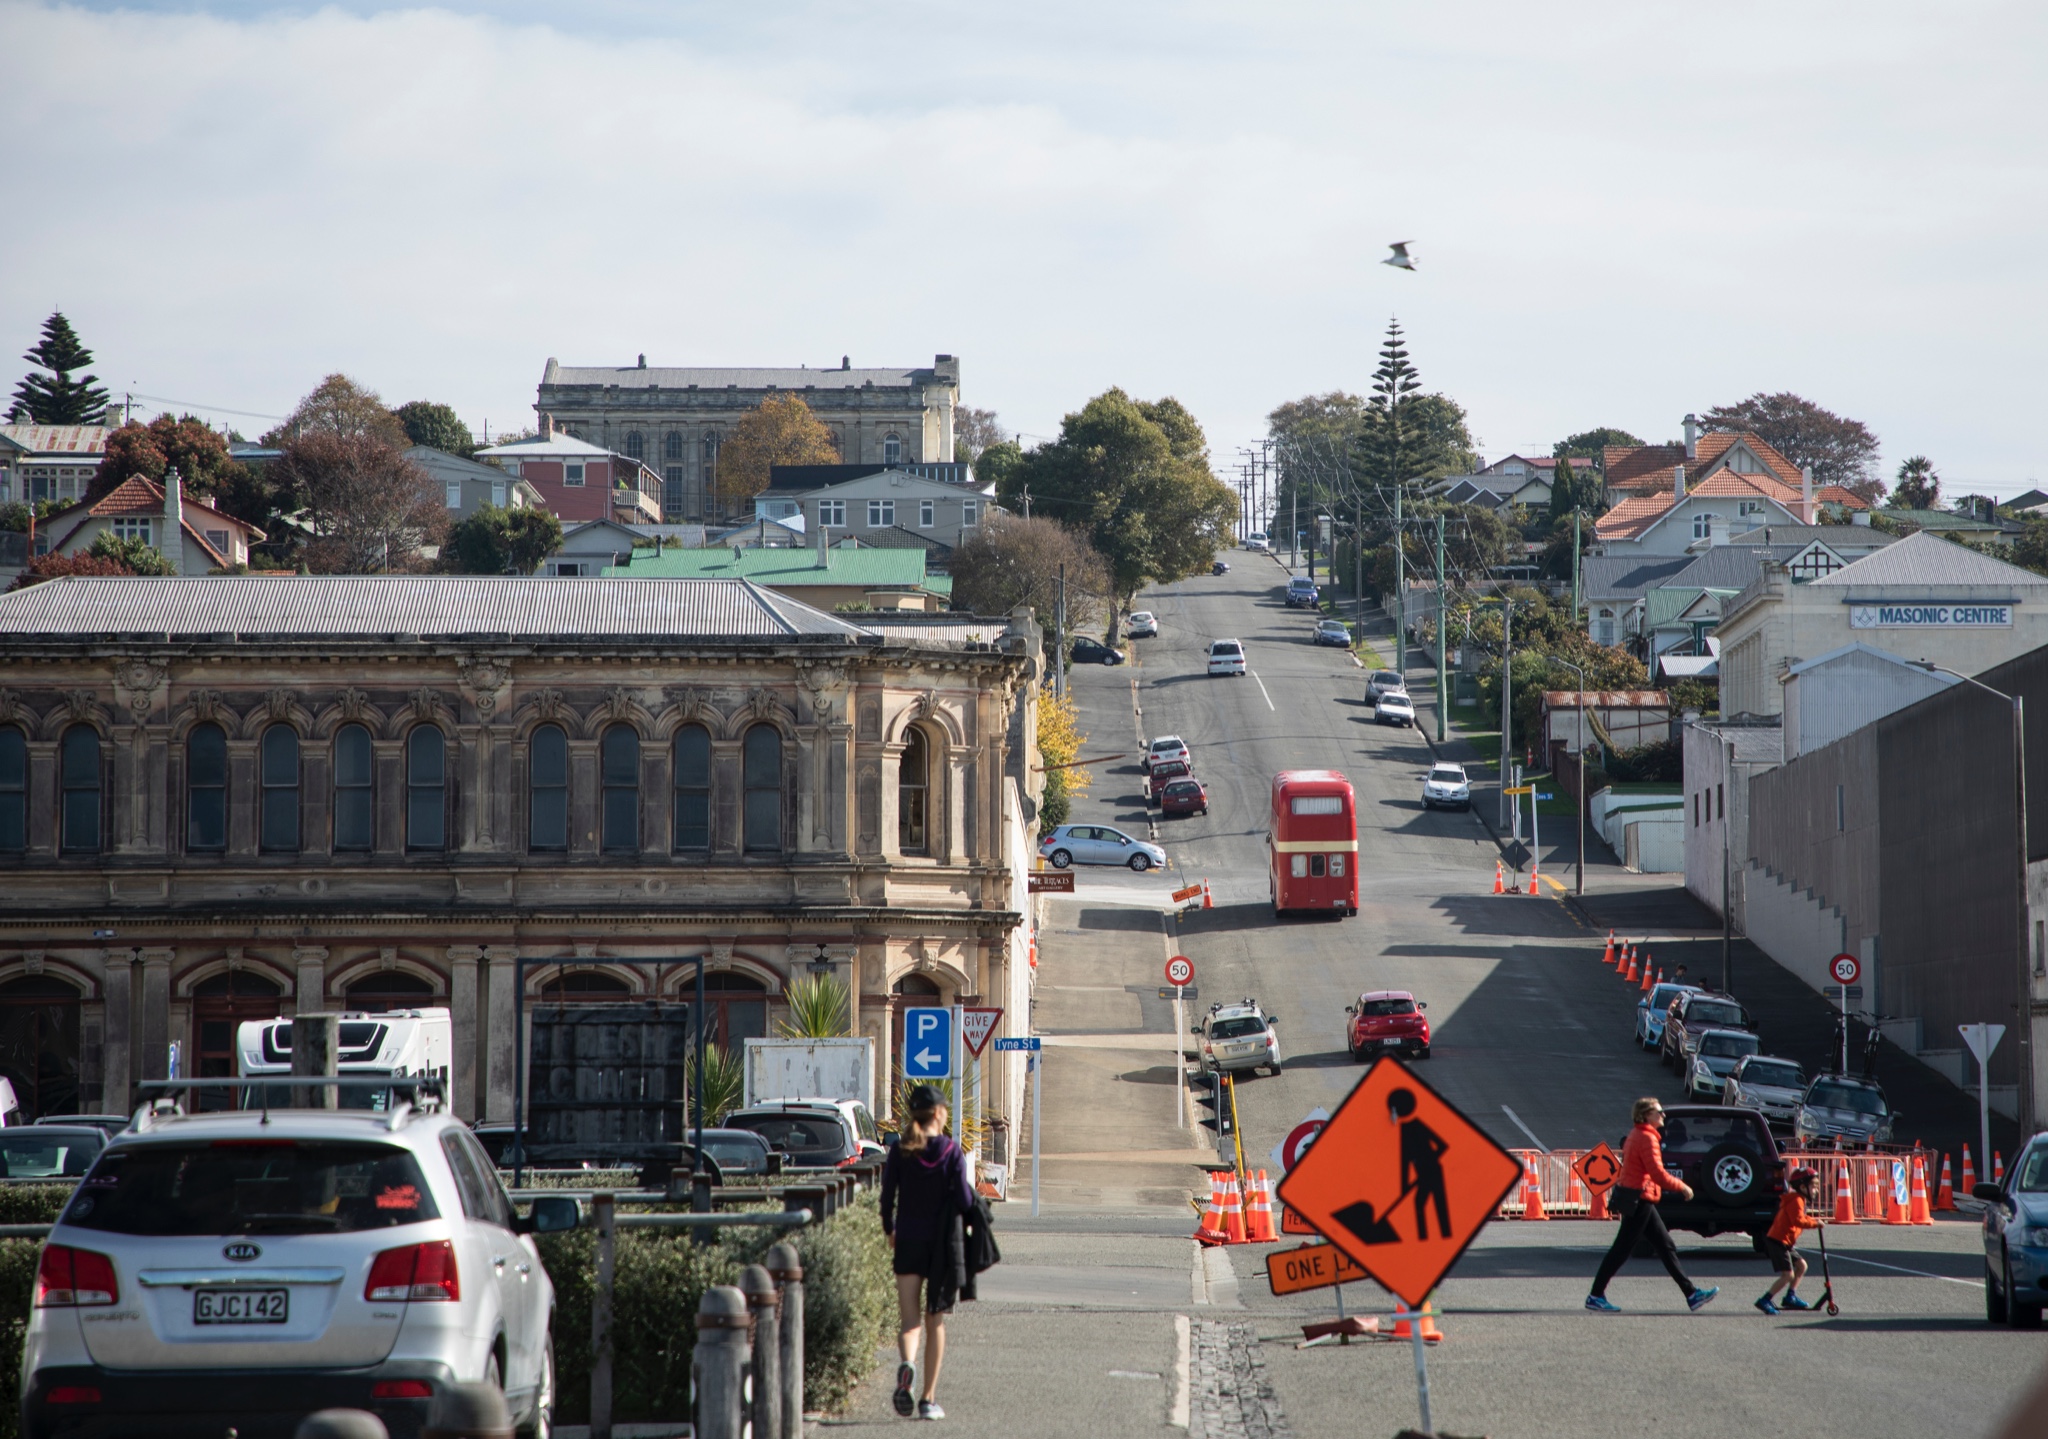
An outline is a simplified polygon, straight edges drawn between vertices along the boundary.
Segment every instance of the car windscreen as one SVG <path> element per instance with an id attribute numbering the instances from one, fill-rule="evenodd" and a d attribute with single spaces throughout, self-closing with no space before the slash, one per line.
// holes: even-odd
<path id="1" fill-rule="evenodd" d="M 1687 1009 L 1685 1017 L 1689 1024 L 1716 1027 L 1742 1027 L 1745 1022 L 1740 1006 L 1722 1002 L 1696 1001 Z"/>
<path id="2" fill-rule="evenodd" d="M 1811 1106 L 1845 1110 L 1868 1115 L 1881 1115 L 1887 1112 L 1885 1101 L 1879 1092 L 1859 1086 L 1824 1082 L 1815 1084 L 1807 1096 L 1806 1103 Z"/>
<path id="3" fill-rule="evenodd" d="M 2013 1185 L 2014 1191 L 2032 1193 L 2048 1193 L 2048 1146 L 2037 1145 L 2026 1154 L 2017 1168 Z"/>
<path id="4" fill-rule="evenodd" d="M 1760 1133 L 1760 1119 L 1753 1111 L 1737 1109 L 1725 1114 L 1672 1114 L 1667 1117 L 1662 1138 L 1662 1148 L 1667 1155 L 1702 1155 L 1724 1144 L 1731 1144 L 1759 1155 L 1767 1152 Z"/>
<path id="5" fill-rule="evenodd" d="M 1738 1058 L 1756 1053 L 1758 1042 L 1754 1037 L 1710 1034 L 1702 1038 L 1698 1051 L 1703 1057 L 1726 1058 Z"/>
<path id="6" fill-rule="evenodd" d="M 438 1218 L 438 1210 L 412 1152 L 398 1147 L 365 1143 L 263 1139 L 131 1146 L 106 1153 L 72 1198 L 61 1222 L 85 1228 L 145 1236 L 176 1236 L 351 1232 L 386 1228 Z"/>
<path id="7" fill-rule="evenodd" d="M 1745 1085 L 1798 1089 L 1803 1088 L 1805 1081 L 1802 1071 L 1794 1064 L 1763 1064 L 1751 1063 L 1742 1071 L 1741 1080 Z"/>
<path id="8" fill-rule="evenodd" d="M 1249 1016 L 1214 1020 L 1211 1026 L 1211 1037 L 1218 1039 L 1237 1039 L 1263 1034 L 1266 1027 L 1261 1019 Z"/>
<path id="9" fill-rule="evenodd" d="M 1453 769 L 1438 769 L 1432 771 L 1429 776 L 1429 782 L 1444 784 L 1458 784 L 1467 782 L 1463 772 Z"/>
<path id="10" fill-rule="evenodd" d="M 850 1153 L 844 1126 L 835 1120 L 820 1116 L 777 1115 L 773 1116 L 736 1116 L 727 1121 L 732 1127 L 744 1128 L 759 1134 L 771 1147 L 781 1149 L 793 1155 L 843 1157 Z"/>
<path id="11" fill-rule="evenodd" d="M 1376 686 L 1385 686 L 1402 687 L 1406 684 L 1402 676 L 1397 672 L 1383 670 L 1373 672 L 1369 679 L 1369 684 Z"/>
<path id="12" fill-rule="evenodd" d="M 95 1130 L 43 1130 L 24 1128 L 0 1132 L 0 1160 L 4 1160 L 4 1177 L 16 1179 L 73 1176 L 83 1176 L 105 1145 L 105 1136 Z"/>
<path id="13" fill-rule="evenodd" d="M 1359 1007 L 1359 1012 L 1362 1016 L 1370 1018 L 1412 1014 L 1416 1012 L 1414 1001 L 1405 999 L 1383 999 L 1362 1001 Z"/>

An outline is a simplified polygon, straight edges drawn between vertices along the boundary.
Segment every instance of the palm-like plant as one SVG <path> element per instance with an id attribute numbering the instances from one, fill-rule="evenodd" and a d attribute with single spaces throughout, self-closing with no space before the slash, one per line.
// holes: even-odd
<path id="1" fill-rule="evenodd" d="M 948 1129 L 962 1148 L 978 1154 L 982 1151 L 987 1129 L 980 1103 L 979 1065 L 969 1062 L 964 1071 L 964 1083 L 948 1080 L 912 1080 L 903 1073 L 900 1064 L 895 1066 L 894 1109 L 899 1125 L 907 1127 L 911 1111 L 910 1098 L 913 1089 L 924 1085 L 937 1090 L 948 1108 Z"/>
<path id="2" fill-rule="evenodd" d="M 779 1032 L 786 1038 L 819 1039 L 847 1037 L 851 1034 L 849 990 L 845 983 L 830 975 L 820 975 L 792 983 L 785 992 L 789 1016 L 778 1024 Z"/>
<path id="3" fill-rule="evenodd" d="M 707 1126 L 715 1126 L 742 1103 L 744 1088 L 743 1060 L 715 1044 L 707 1044 L 701 1069 L 694 1054 L 689 1063 L 689 1082 L 702 1102 L 704 1119 Z"/>

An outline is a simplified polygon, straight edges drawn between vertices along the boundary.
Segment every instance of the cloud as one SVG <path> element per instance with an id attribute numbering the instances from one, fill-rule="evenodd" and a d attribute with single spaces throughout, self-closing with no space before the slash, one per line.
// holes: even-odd
<path id="1" fill-rule="evenodd" d="M 618 1 L 558 18 L 542 10 L 102 10 L 0 2 L 0 49 L 19 57 L 0 104 L 26 201 L 0 233 L 0 335 L 23 348 L 51 306 L 66 308 L 116 388 L 281 414 L 326 371 L 343 369 L 398 401 L 428 395 L 496 427 L 526 422 L 544 359 L 578 363 L 922 363 L 941 350 L 963 356 L 966 397 L 1034 435 L 1107 384 L 1184 399 L 1223 451 L 1258 434 L 1267 408 L 1305 391 L 1365 386 L 1385 317 L 1399 312 L 1426 383 L 1458 396 L 1494 453 L 1608 422 L 1663 439 L 1684 413 L 1761 389 L 1793 388 L 1877 428 L 1891 457 L 1925 450 L 1950 473 L 2015 491 L 2038 472 L 2026 401 L 2040 388 L 2042 141 L 2025 99 L 2041 87 L 2042 22 L 2018 6 L 1719 6 L 1709 13 L 1603 5 L 1042 5 L 1000 14 L 923 4 L 667 9 Z M 1413 239 L 1423 269 L 1411 276 L 1376 265 L 1389 239 Z"/>

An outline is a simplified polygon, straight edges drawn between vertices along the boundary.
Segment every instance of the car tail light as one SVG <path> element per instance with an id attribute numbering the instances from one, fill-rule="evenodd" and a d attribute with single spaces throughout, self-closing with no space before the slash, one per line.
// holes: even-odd
<path id="1" fill-rule="evenodd" d="M 432 1399 L 434 1390 L 426 1381 L 415 1379 L 377 1381 L 373 1386 L 372 1399 Z"/>
<path id="2" fill-rule="evenodd" d="M 460 1299 L 459 1275 L 451 1241 L 442 1240 L 381 1251 L 375 1258 L 364 1292 L 365 1299 L 375 1301 L 456 1301 Z"/>
<path id="3" fill-rule="evenodd" d="M 102 1402 L 101 1392 L 94 1386 L 69 1385 L 53 1387 L 45 1397 L 45 1402 L 50 1405 L 95 1404 Z"/>
<path id="4" fill-rule="evenodd" d="M 35 1307 L 109 1306 L 118 1302 L 118 1287 L 112 1262 L 107 1256 L 95 1252 L 48 1244 L 39 1260 Z"/>

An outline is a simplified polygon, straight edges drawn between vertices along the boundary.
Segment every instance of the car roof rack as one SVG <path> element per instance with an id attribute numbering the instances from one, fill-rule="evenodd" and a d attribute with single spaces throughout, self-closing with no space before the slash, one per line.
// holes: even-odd
<path id="1" fill-rule="evenodd" d="M 273 1092 L 281 1098 L 298 1091 L 322 1088 L 355 1092 L 391 1091 L 396 1101 L 389 1112 L 329 1110 L 323 1107 L 288 1108 L 292 1115 L 327 1113 L 374 1116 L 387 1120 L 387 1127 L 395 1131 L 412 1115 L 439 1111 L 444 1101 L 444 1083 L 438 1076 L 300 1076 L 206 1077 L 139 1081 L 134 1087 L 142 1102 L 132 1126 L 138 1132 L 147 1132 L 158 1120 L 187 1116 L 179 1098 L 197 1089 L 236 1088 L 261 1101 L 262 1123 L 269 1124 Z"/>

